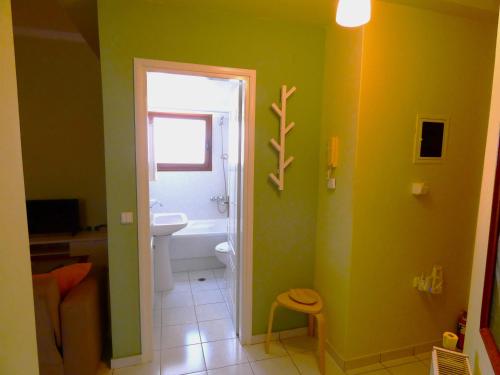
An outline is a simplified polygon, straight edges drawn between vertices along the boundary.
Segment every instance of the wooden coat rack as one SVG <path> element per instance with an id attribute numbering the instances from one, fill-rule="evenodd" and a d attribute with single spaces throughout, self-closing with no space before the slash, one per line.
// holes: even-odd
<path id="1" fill-rule="evenodd" d="M 270 173 L 269 177 L 276 185 L 280 191 L 284 191 L 284 185 L 285 169 L 291 164 L 295 157 L 291 156 L 285 160 L 285 154 L 286 136 L 292 129 L 295 125 L 294 121 L 287 125 L 286 117 L 287 101 L 290 96 L 296 91 L 296 87 L 292 87 L 289 91 L 286 85 L 281 86 L 281 108 L 275 103 L 272 104 L 272 108 L 280 119 L 280 140 L 279 144 L 274 138 L 269 141 L 273 147 L 279 154 L 277 175 L 274 173 Z"/>

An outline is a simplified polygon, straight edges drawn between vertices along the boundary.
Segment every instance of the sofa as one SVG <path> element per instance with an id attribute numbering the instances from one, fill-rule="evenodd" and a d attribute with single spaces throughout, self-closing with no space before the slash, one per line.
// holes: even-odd
<path id="1" fill-rule="evenodd" d="M 61 300 L 59 289 L 56 279 L 52 277 L 40 278 L 33 278 L 33 285 L 37 339 L 38 355 L 40 375 L 95 375 L 102 355 L 105 326 L 105 272 L 101 270 L 93 270 Z"/>

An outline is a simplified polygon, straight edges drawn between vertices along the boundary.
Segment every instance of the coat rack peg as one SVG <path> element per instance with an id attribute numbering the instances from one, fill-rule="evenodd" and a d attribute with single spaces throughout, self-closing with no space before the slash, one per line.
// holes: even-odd
<path id="1" fill-rule="evenodd" d="M 273 173 L 269 173 L 269 178 L 274 182 L 280 191 L 284 191 L 284 184 L 285 170 L 293 161 L 295 157 L 292 156 L 285 160 L 286 136 L 295 126 L 294 121 L 287 125 L 286 115 L 287 103 L 288 98 L 296 91 L 296 87 L 294 85 L 289 91 L 286 85 L 282 85 L 281 90 L 281 108 L 276 103 L 272 103 L 271 107 L 280 119 L 280 137 L 279 144 L 274 138 L 269 141 L 273 147 L 278 153 L 278 168 L 277 175 Z"/>

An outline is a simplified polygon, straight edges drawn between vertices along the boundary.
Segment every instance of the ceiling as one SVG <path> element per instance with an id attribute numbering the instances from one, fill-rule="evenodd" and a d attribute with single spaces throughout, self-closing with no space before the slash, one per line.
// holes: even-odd
<path id="1" fill-rule="evenodd" d="M 57 35 L 57 33 L 72 33 L 81 35 L 97 56 L 99 56 L 99 49 L 97 7 L 97 0 L 12 0 L 13 25 L 18 31 L 22 29 L 30 31 L 30 35 L 35 35 L 37 30 L 40 31 L 40 35 L 46 35 L 46 31 L 55 32 L 50 35 Z"/>
<path id="2" fill-rule="evenodd" d="M 262 18 L 291 20 L 310 24 L 325 25 L 333 21 L 337 0 L 142 0 L 150 3 L 192 7 L 195 6 L 207 9 L 249 14 Z M 374 0 L 378 1 L 385 1 L 397 3 L 465 16 L 493 18 L 498 15 L 499 0 Z"/>
<path id="3" fill-rule="evenodd" d="M 29 28 L 82 34 L 94 51 L 98 52 L 97 0 L 12 0 L 13 23 L 15 27 Z M 337 0 L 132 0 L 141 1 L 161 5 L 165 4 L 184 7 L 199 7 L 216 11 L 223 11 L 248 14 L 261 18 L 289 20 L 295 22 L 320 25 L 325 25 L 332 22 Z M 378 1 L 386 1 L 431 9 L 465 16 L 495 18 L 498 14 L 499 0 L 374 0 Z"/>
<path id="4" fill-rule="evenodd" d="M 78 32 L 78 30 L 66 12 L 61 6 L 57 0 L 11 0 L 12 5 L 13 23 L 15 27 L 31 28 L 67 32 Z"/>

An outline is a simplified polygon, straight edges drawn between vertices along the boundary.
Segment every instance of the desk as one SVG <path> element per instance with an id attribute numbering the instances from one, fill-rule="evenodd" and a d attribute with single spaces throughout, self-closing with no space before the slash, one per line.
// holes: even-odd
<path id="1" fill-rule="evenodd" d="M 30 253 L 33 267 L 33 271 L 38 271 L 45 272 L 45 269 L 51 267 L 49 265 L 39 266 L 41 262 L 46 263 L 67 263 L 75 258 L 79 261 L 89 261 L 98 266 L 107 266 L 108 262 L 107 253 L 107 232 L 80 232 L 75 235 L 65 234 L 32 235 L 29 239 L 30 245 Z"/>

